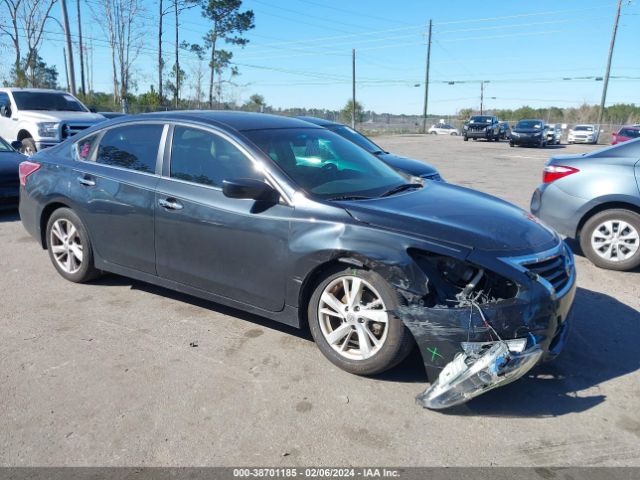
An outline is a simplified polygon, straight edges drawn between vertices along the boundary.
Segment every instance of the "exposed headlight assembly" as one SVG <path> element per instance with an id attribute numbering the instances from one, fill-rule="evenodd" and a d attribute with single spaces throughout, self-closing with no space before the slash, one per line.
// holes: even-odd
<path id="1" fill-rule="evenodd" d="M 59 125 L 59 123 L 55 122 L 43 122 L 38 124 L 38 133 L 40 137 L 53 138 L 57 137 Z"/>
<path id="2" fill-rule="evenodd" d="M 418 404 L 430 409 L 442 409 L 463 403 L 487 391 L 506 384 L 518 379 L 525 374 L 538 363 L 543 353 L 542 349 L 537 345 L 517 353 L 507 341 L 496 341 L 488 348 L 475 352 L 457 354 L 455 358 L 443 368 L 438 378 L 427 390 L 417 397 Z"/>

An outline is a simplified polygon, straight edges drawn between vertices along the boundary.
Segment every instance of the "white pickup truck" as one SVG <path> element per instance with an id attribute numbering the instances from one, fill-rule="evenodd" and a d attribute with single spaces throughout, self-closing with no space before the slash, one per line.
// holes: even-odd
<path id="1" fill-rule="evenodd" d="M 92 112 L 76 98 L 67 92 L 54 90 L 27 88 L 0 88 L 0 136 L 10 142 L 21 142 L 19 150 L 26 155 L 32 155 L 37 151 L 57 144 L 69 137 L 95 124 L 107 120 L 102 115 Z"/>

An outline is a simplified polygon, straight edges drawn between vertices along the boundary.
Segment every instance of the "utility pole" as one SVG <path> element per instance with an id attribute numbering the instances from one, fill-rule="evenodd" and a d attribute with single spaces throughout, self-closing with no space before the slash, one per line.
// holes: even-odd
<path id="1" fill-rule="evenodd" d="M 163 102 L 163 85 L 162 87 L 163 79 L 163 67 L 162 46 L 163 24 L 163 0 L 159 0 L 159 4 L 158 45 L 158 95 L 161 105 Z"/>
<path id="2" fill-rule="evenodd" d="M 356 125 L 356 70 L 355 49 L 352 49 L 352 123 L 352 127 L 355 131 Z"/>
<path id="3" fill-rule="evenodd" d="M 83 43 L 82 37 L 81 18 L 81 13 L 80 0 L 77 0 L 77 13 L 78 29 L 79 49 L 80 63 L 81 85 L 81 91 L 83 96 L 86 96 L 85 71 L 84 68 Z"/>
<path id="4" fill-rule="evenodd" d="M 179 21 L 178 0 L 174 0 L 175 18 L 175 59 L 176 77 L 175 81 L 176 93 L 175 104 L 176 110 L 179 106 L 180 82 L 179 50 Z"/>
<path id="5" fill-rule="evenodd" d="M 74 69 L 72 47 L 67 10 L 66 5 L 66 0 L 60 0 L 61 10 L 62 15 L 63 19 L 63 26 L 66 42 L 67 51 L 66 58 L 66 63 L 68 72 L 69 86 L 70 93 L 75 96 L 76 92 L 75 77 Z"/>
<path id="6" fill-rule="evenodd" d="M 70 89 L 69 82 L 69 77 L 67 64 L 67 60 L 66 51 L 64 47 L 63 48 L 63 56 L 65 67 L 65 75 L 67 86 L 67 91 L 71 90 Z"/>
<path id="7" fill-rule="evenodd" d="M 480 105 L 480 115 L 483 115 L 483 109 L 484 91 L 484 81 L 481 81 L 481 86 Z"/>
<path id="8" fill-rule="evenodd" d="M 426 132 L 427 115 L 428 103 L 429 84 L 430 64 L 430 58 L 432 38 L 432 21 L 430 18 L 428 32 L 427 56 L 426 63 L 425 86 L 424 102 L 423 109 L 422 132 L 424 135 Z"/>
<path id="9" fill-rule="evenodd" d="M 622 0 L 618 0 L 617 11 L 612 32 L 605 75 L 602 96 L 599 110 L 598 119 L 598 126 L 602 123 L 606 99 L 612 59 L 612 56 L 615 44 L 619 20 L 621 14 Z"/>

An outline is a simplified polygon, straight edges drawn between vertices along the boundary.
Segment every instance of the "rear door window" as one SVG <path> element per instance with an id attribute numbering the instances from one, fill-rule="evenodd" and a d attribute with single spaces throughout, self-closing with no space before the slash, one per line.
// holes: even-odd
<path id="1" fill-rule="evenodd" d="M 155 173 L 159 147 L 164 126 L 160 124 L 138 124 L 134 125 L 125 125 L 107 130 L 101 138 L 95 158 L 96 163 L 113 166 L 148 173 Z M 82 155 L 83 149 L 79 153 Z"/>

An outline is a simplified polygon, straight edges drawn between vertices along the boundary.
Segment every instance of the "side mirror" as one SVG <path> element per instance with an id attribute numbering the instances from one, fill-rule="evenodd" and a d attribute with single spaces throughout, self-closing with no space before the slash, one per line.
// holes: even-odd
<path id="1" fill-rule="evenodd" d="M 97 113 L 97 111 L 95 107 L 89 107 L 89 111 L 92 113 Z"/>
<path id="2" fill-rule="evenodd" d="M 22 142 L 20 141 L 12 141 L 10 144 L 13 149 L 19 152 L 22 147 Z"/>
<path id="3" fill-rule="evenodd" d="M 11 109 L 10 107 L 6 105 L 2 105 L 0 108 L 0 114 L 1 116 L 9 118 L 11 115 Z"/>
<path id="4" fill-rule="evenodd" d="M 277 202 L 279 198 L 279 193 L 269 185 L 263 181 L 252 179 L 242 178 L 240 179 L 223 180 L 223 193 L 227 198 L 244 199 L 251 199 L 261 201 Z"/>

